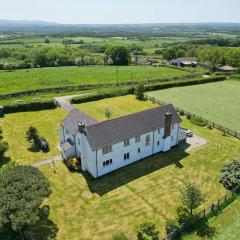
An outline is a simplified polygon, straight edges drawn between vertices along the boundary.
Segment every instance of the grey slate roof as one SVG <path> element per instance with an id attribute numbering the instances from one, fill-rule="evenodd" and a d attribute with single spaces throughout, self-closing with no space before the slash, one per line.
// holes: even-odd
<path id="1" fill-rule="evenodd" d="M 167 112 L 171 112 L 173 116 L 172 122 L 173 124 L 182 122 L 173 105 L 169 104 L 155 108 L 133 114 L 115 119 L 107 121 L 92 125 L 86 127 L 87 138 L 92 149 L 94 151 L 106 146 L 115 144 L 134 137 L 140 135 L 150 132 L 159 128 L 163 128 L 165 123 L 165 115 Z"/>
<path id="2" fill-rule="evenodd" d="M 87 126 L 89 126 L 98 123 L 98 121 L 92 118 L 86 114 L 77 109 L 73 109 L 70 113 L 61 124 L 64 127 L 73 134 L 75 134 L 78 130 L 78 125 L 81 121 L 82 122 Z"/>

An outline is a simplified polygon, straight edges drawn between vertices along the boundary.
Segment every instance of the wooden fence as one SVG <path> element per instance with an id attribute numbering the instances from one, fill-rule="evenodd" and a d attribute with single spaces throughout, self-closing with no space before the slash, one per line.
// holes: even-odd
<path id="1" fill-rule="evenodd" d="M 210 121 L 202 117 L 187 111 L 176 106 L 174 106 L 178 113 L 180 113 L 180 115 L 184 115 L 188 117 L 192 117 L 197 118 L 204 122 L 205 122 L 208 127 L 212 127 L 221 131 L 226 134 L 230 135 L 239 139 L 240 139 L 240 133 L 238 132 L 225 127 L 220 124 Z M 160 105 L 166 104 L 166 102 L 160 100 L 150 96 L 145 95 L 146 99 L 151 101 Z"/>
<path id="2" fill-rule="evenodd" d="M 215 215 L 221 212 L 223 208 L 229 204 L 230 202 L 234 200 L 235 196 L 239 193 L 240 189 L 240 186 L 237 187 L 222 197 L 215 203 L 214 203 L 207 208 L 201 211 L 194 216 L 197 220 L 203 219 L 207 219 L 213 215 Z M 181 225 L 175 230 L 169 234 L 163 239 L 165 240 L 172 240 L 177 238 L 187 231 L 189 229 L 190 223 L 184 223 Z M 197 224 L 197 221 L 194 223 Z"/>

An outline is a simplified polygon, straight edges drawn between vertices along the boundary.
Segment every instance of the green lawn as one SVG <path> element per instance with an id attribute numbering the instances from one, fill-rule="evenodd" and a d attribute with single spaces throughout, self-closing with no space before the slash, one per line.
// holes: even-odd
<path id="1" fill-rule="evenodd" d="M 0 94 L 5 93 L 34 89 L 54 87 L 70 85 L 89 84 L 103 83 L 110 82 L 116 82 L 116 67 L 106 66 L 98 67 L 100 66 L 94 66 L 92 67 L 70 67 L 48 68 L 25 70 L 17 70 L 12 72 L 4 71 L 0 71 Z M 131 76 L 134 81 L 147 80 L 148 76 L 154 79 L 177 76 L 189 75 L 189 72 L 163 67 L 156 68 L 148 66 L 130 66 L 128 67 L 119 67 L 119 81 L 131 81 Z"/>
<path id="2" fill-rule="evenodd" d="M 240 200 L 239 196 L 236 200 L 223 210 L 223 212 L 219 215 L 210 219 L 209 222 L 209 226 L 213 228 L 215 232 L 215 236 L 214 236 L 213 240 L 238 240 L 240 235 Z M 195 234 L 191 234 L 184 237 L 182 238 L 185 240 L 199 240 L 203 238 L 201 238 Z"/>
<path id="3" fill-rule="evenodd" d="M 130 114 L 141 111 L 151 108 L 155 107 L 158 105 L 151 103 L 153 102 L 147 101 L 141 102 L 136 100 L 136 97 L 132 95 L 127 95 L 129 96 L 124 96 L 106 99 L 81 104 L 77 104 L 74 106 L 78 108 L 82 111 L 85 112 L 91 116 L 92 116 L 100 121 L 108 120 L 106 119 L 105 112 L 107 108 L 108 108 L 112 114 L 110 118 L 115 118 L 123 116 L 127 114 Z"/>
<path id="4" fill-rule="evenodd" d="M 60 136 L 58 131 L 60 127 L 60 123 L 64 118 L 68 114 L 60 109 L 54 110 L 48 110 L 32 112 L 20 113 L 9 114 L 5 115 L 5 117 L 0 119 L 0 125 L 3 131 L 3 136 L 5 141 L 9 142 L 9 149 L 6 154 L 6 156 L 11 158 L 14 161 L 20 164 L 28 164 L 47 159 L 60 154 L 57 145 L 59 142 L 59 136 Z M 27 149 L 30 147 L 25 138 L 27 129 L 31 126 L 36 127 L 39 131 L 40 135 L 44 137 L 49 141 L 50 147 L 50 152 L 44 153 L 41 151 L 37 152 L 33 152 Z"/>
<path id="5" fill-rule="evenodd" d="M 155 220 L 161 230 L 161 234 L 164 235 L 164 225 L 166 218 L 174 217 L 176 208 L 179 202 L 179 191 L 184 183 L 191 182 L 198 184 L 207 196 L 206 206 L 214 202 L 225 193 L 225 190 L 219 182 L 219 173 L 224 164 L 238 158 L 240 153 L 240 147 L 239 140 L 229 137 L 223 137 L 221 132 L 192 125 L 189 121 L 184 119 L 182 123 L 183 126 L 190 129 L 196 134 L 206 139 L 208 143 L 204 146 L 187 153 L 180 148 L 175 148 L 167 153 L 162 153 L 128 166 L 115 172 L 96 180 L 91 180 L 78 173 L 70 173 L 62 162 L 58 162 L 56 165 L 57 174 L 53 174 L 53 170 L 52 166 L 45 166 L 41 168 L 42 170 L 49 179 L 53 192 L 52 196 L 45 202 L 51 206 L 50 218 L 59 226 L 58 239 L 82 239 L 86 240 L 91 239 L 109 239 L 113 232 L 120 229 L 126 231 L 132 240 L 135 233 L 135 226 L 146 218 L 151 218 Z M 104 121 L 103 112 L 99 110 L 99 106 L 107 106 L 115 110 L 115 117 L 152 107 L 150 103 L 146 102 L 138 102 L 131 96 L 109 99 L 96 102 L 79 105 L 79 109 L 84 109 L 94 117 Z"/>
<path id="6" fill-rule="evenodd" d="M 240 80 L 229 80 L 225 81 L 192 86 L 180 87 L 156 91 L 148 93 L 148 95 L 173 104 L 183 109 L 201 116 L 211 121 L 215 122 L 233 130 L 240 132 Z"/>

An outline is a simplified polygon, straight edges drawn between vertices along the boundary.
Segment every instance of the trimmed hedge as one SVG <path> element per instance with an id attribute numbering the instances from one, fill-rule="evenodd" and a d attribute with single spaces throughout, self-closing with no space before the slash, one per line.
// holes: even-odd
<path id="1" fill-rule="evenodd" d="M 3 108 L 5 114 L 11 113 L 22 112 L 35 111 L 44 110 L 55 109 L 57 106 L 55 101 L 51 99 L 52 100 L 48 100 L 29 102 L 21 103 L 6 105 L 4 106 L 4 110 Z"/>
<path id="2" fill-rule="evenodd" d="M 130 88 L 124 87 L 126 88 L 117 89 L 105 92 L 99 92 L 94 94 L 78 97 L 72 98 L 71 101 L 72 104 L 76 104 L 100 100 L 105 98 L 109 98 L 118 96 L 122 96 L 130 94 L 134 94 L 135 90 L 135 87 L 128 87 Z M 148 84 L 144 86 L 146 91 L 152 91 L 157 90 L 174 87 L 191 85 L 208 83 L 226 80 L 226 76 L 219 76 L 221 77 L 206 78 L 198 79 L 194 80 L 176 81 L 168 83 Z"/>

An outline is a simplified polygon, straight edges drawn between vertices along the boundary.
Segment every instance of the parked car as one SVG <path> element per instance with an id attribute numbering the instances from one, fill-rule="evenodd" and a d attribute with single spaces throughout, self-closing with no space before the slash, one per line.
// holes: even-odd
<path id="1" fill-rule="evenodd" d="M 189 137 L 193 137 L 193 133 L 189 130 L 186 131 L 186 136 Z"/>

